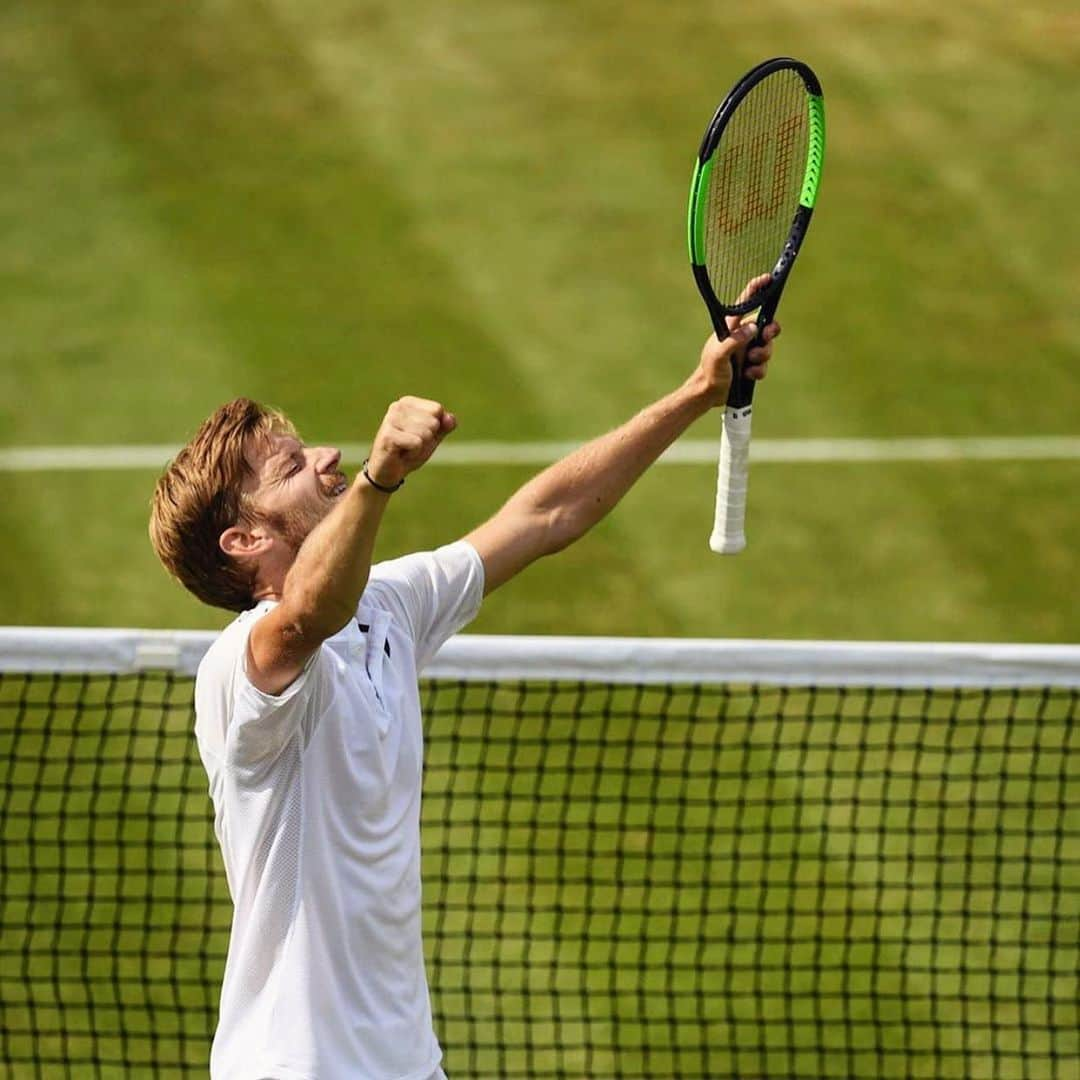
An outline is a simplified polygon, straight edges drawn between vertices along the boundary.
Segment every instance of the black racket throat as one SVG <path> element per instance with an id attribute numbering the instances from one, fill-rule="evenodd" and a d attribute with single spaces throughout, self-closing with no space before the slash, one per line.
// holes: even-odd
<path id="1" fill-rule="evenodd" d="M 813 215 L 813 208 L 800 205 L 794 214 L 788 236 L 770 273 L 770 281 L 746 300 L 733 299 L 726 301 L 717 296 L 705 265 L 693 263 L 691 267 L 694 278 L 719 336 L 722 327 L 726 327 L 724 319 L 730 316 L 740 317 L 759 309 L 767 316 L 762 326 L 772 319 Z"/>
<path id="2" fill-rule="evenodd" d="M 763 345 L 762 331 L 773 319 L 792 268 L 813 214 L 813 208 L 800 205 L 795 213 L 788 238 L 770 275 L 770 281 L 747 300 L 724 303 L 716 296 L 705 265 L 692 264 L 691 268 L 700 293 L 707 307 L 718 338 L 723 341 L 729 334 L 727 323 L 729 317 L 739 318 L 757 310 L 758 334 L 747 348 L 747 352 Z M 755 381 L 744 376 L 741 363 L 732 359 L 733 379 L 727 403 L 730 408 L 748 407 L 752 403 Z"/>

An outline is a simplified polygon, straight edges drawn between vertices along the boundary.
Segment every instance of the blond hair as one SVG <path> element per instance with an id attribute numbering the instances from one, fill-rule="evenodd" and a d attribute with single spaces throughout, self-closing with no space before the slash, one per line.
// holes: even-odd
<path id="1" fill-rule="evenodd" d="M 204 422 L 193 439 L 177 455 L 159 479 L 152 498 L 149 533 L 156 554 L 169 573 L 200 600 L 209 605 L 239 612 L 253 606 L 254 570 L 226 554 L 220 547 L 219 537 L 229 527 L 258 519 L 243 490 L 245 481 L 254 475 L 245 451 L 277 432 L 295 434 L 293 424 L 281 413 L 246 398 L 238 398 L 220 407 Z"/>

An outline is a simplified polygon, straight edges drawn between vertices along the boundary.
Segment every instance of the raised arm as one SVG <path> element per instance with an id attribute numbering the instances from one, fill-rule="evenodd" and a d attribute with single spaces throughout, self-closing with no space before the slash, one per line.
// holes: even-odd
<path id="1" fill-rule="evenodd" d="M 367 469 L 378 488 L 360 473 L 335 507 L 304 539 L 284 580 L 279 604 L 253 626 L 248 645 L 248 677 L 258 689 L 276 695 L 291 684 L 323 641 L 338 631 L 353 617 L 368 579 L 376 535 L 390 494 L 379 488 L 392 488 L 427 461 L 446 434 L 456 426 L 456 419 L 437 403 L 416 398 L 404 398 L 391 405 L 374 439 Z"/>
<path id="2" fill-rule="evenodd" d="M 538 558 L 562 550 L 599 522 L 615 505 L 656 459 L 701 415 L 726 401 L 731 379 L 731 366 L 757 329 L 748 324 L 720 343 L 713 334 L 705 343 L 697 369 L 681 387 L 642 410 L 622 426 L 590 442 L 533 478 L 513 495 L 497 514 L 466 537 L 482 557 L 485 569 L 485 593 L 497 588 Z M 774 323 L 765 328 L 765 346 L 750 351 L 747 372 L 753 379 L 763 378 L 779 326 Z"/>

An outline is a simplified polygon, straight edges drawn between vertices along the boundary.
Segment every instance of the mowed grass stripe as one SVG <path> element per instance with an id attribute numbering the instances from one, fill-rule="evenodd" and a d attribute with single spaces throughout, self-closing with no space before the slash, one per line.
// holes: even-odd
<path id="1" fill-rule="evenodd" d="M 619 632 L 661 636 L 690 634 L 693 623 L 708 637 L 792 637 L 797 639 L 1071 641 L 1080 636 L 1080 613 L 1068 598 L 1080 591 L 1080 575 L 1070 538 L 1077 513 L 1072 492 L 1080 482 L 1080 466 L 1075 462 L 1032 464 L 991 462 L 933 466 L 914 462 L 875 466 L 834 464 L 826 468 L 759 468 L 752 471 L 746 521 L 748 547 L 735 558 L 713 556 L 706 547 L 715 490 L 714 469 L 685 470 L 685 483 L 673 490 L 683 471 L 656 470 L 646 476 L 616 513 L 632 538 L 654 538 L 656 543 L 637 543 L 647 579 L 656 581 L 667 608 L 678 614 L 671 625 L 646 610 Z M 566 603 L 567 618 L 603 622 L 608 612 L 593 609 L 584 596 L 579 604 Z M 556 561 L 538 569 L 554 585 L 561 570 Z M 528 624 L 531 612 L 519 608 L 516 621 Z M 908 488 L 919 497 L 902 498 Z"/>
<path id="2" fill-rule="evenodd" d="M 1050 13 L 1045 4 L 1015 32 L 985 10 L 981 32 L 970 33 L 971 12 L 918 4 L 920 18 L 883 19 L 880 12 L 830 4 L 820 11 L 785 3 L 784 18 L 813 38 L 829 102 L 830 142 L 825 186 L 808 251 L 830 246 L 830 269 L 842 278 L 838 293 L 848 340 L 862 347 L 845 349 L 831 361 L 842 366 L 831 414 L 875 418 L 884 407 L 911 430 L 921 430 L 929 418 L 949 416 L 1019 434 L 1021 425 L 1061 416 L 1065 400 L 1076 407 L 1075 364 L 1080 351 L 1080 323 L 1069 300 L 1079 282 L 1075 260 L 1061 259 L 1060 223 L 1072 215 L 1071 176 L 1080 162 L 1065 118 L 1077 91 L 1067 44 L 1041 52 Z M 1037 146 L 1039 158 L 1055 163 L 1043 179 L 1015 167 L 1014 146 Z M 798 291 L 784 306 L 789 324 L 802 303 Z M 1031 359 L 1033 378 L 1025 378 L 1016 350 Z M 816 359 L 829 341 L 811 343 Z M 862 375 L 851 370 L 864 362 L 872 368 Z"/>
<path id="3" fill-rule="evenodd" d="M 475 0 L 449 18 L 433 3 L 384 13 L 362 26 L 347 4 L 330 2 L 313 11 L 290 0 L 278 0 L 341 103 L 367 125 L 372 145 L 394 171 L 434 242 L 454 265 L 539 400 L 569 427 L 590 416 L 605 424 L 683 371 L 704 321 L 686 270 L 682 221 L 688 156 L 721 89 L 709 26 L 729 31 L 732 73 L 770 49 L 820 58 L 837 112 L 821 212 L 786 302 L 785 383 L 769 390 L 761 431 L 824 435 L 838 422 L 847 434 L 874 435 L 878 429 L 924 431 L 945 422 L 1012 433 L 1059 428 L 1076 393 L 1053 321 L 1064 314 L 994 273 L 996 252 L 962 200 L 943 187 L 928 159 L 948 158 L 973 177 L 1001 158 L 1001 136 L 991 121 L 1004 102 L 1043 118 L 1037 102 L 1070 83 L 1068 71 L 1052 64 L 1031 95 L 1022 70 L 977 101 L 980 122 L 958 140 L 947 125 L 918 147 L 898 141 L 887 125 L 904 102 L 932 114 L 940 97 L 953 104 L 953 85 L 909 77 L 906 54 L 886 56 L 873 79 L 829 61 L 833 19 L 861 21 L 845 7 L 822 18 L 789 19 L 782 4 L 749 16 L 704 12 L 693 5 L 621 12 L 617 33 L 606 9 L 574 9 L 513 2 L 497 7 Z M 1016 384 L 1013 352 L 1003 344 L 1022 322 L 1031 331 L 1024 344 L 1039 356 L 1040 385 Z M 963 41 L 963 24 L 942 11 L 935 22 L 934 64 Z M 1052 262 L 1058 251 L 1041 229 L 1025 241 L 1036 264 Z M 400 133 L 425 132 L 423 170 L 414 168 L 415 145 Z M 452 125 L 433 128 L 432 110 L 453 108 Z M 922 346 L 920 333 L 940 326 L 940 344 Z M 1037 22 L 1023 27 L 1031 40 L 1040 33 Z M 482 205 L 482 228 L 469 211 Z"/>
<path id="4" fill-rule="evenodd" d="M 230 349 L 233 368 L 228 390 L 271 401 L 287 409 L 302 426 L 373 429 L 387 401 L 407 391 L 454 399 L 459 408 L 474 413 L 494 395 L 506 405 L 507 433 L 529 425 L 530 403 L 507 374 L 505 358 L 469 316 L 469 306 L 445 262 L 424 243 L 411 212 L 397 197 L 395 181 L 368 155 L 303 53 L 265 5 L 243 2 L 224 7 L 151 9 L 127 2 L 106 21 L 91 12 L 64 14 L 71 52 L 85 95 L 135 162 L 135 197 L 145 201 L 177 261 L 200 291 L 203 305 Z M 182 435 L 223 398 L 207 395 L 197 413 L 179 415 L 163 410 Z M 469 357 L 470 380 L 460 379 L 454 361 Z"/>
<path id="5" fill-rule="evenodd" d="M 0 218 L 8 240 L 0 251 L 0 311 L 6 330 L 0 345 L 0 427 L 5 443 L 89 439 L 94 441 L 161 437 L 163 415 L 197 415 L 207 401 L 223 400 L 228 393 L 231 350 L 201 307 L 201 296 L 192 275 L 174 257 L 169 238 L 161 234 L 137 181 L 138 163 L 85 93 L 73 67 L 65 35 L 41 7 L 7 6 L 0 14 L 0 54 L 10 75 L 2 106 L 8 135 L 0 144 L 5 181 L 0 187 Z"/>
<path id="6" fill-rule="evenodd" d="M 993 16 L 1001 9 L 996 0 L 985 0 L 945 10 L 931 0 L 918 0 L 907 9 L 912 17 L 896 26 L 900 40 L 864 33 L 865 25 L 849 11 L 817 9 L 812 20 L 830 19 L 830 33 L 822 44 L 838 67 L 847 70 L 876 92 L 870 95 L 880 104 L 891 100 L 894 106 L 881 114 L 888 131 L 898 140 L 902 154 L 923 160 L 935 173 L 935 189 L 953 209 L 956 218 L 985 236 L 991 265 L 971 269 L 980 277 L 993 275 L 1017 297 L 1044 304 L 1054 317 L 1047 334 L 1067 338 L 1073 349 L 1080 348 L 1080 317 L 1070 302 L 1080 284 L 1080 266 L 1073 260 L 1056 263 L 1051 269 L 1037 257 L 1039 249 L 1052 250 L 1060 244 L 1060 225 L 1067 217 L 1074 198 L 1070 178 L 1080 166 L 1080 151 L 1068 124 L 1056 122 L 1080 108 L 1080 88 L 1070 76 L 1080 55 L 1075 21 L 1055 2 L 1029 4 L 1021 19 L 1008 26 Z M 1016 170 L 1012 149 L 1020 140 L 1056 167 L 1045 170 Z M 930 48 L 918 48 L 928 22 L 937 22 L 944 35 Z M 780 0 L 791 18 L 807 21 L 807 10 L 791 0 Z M 1048 123 L 1038 106 L 1041 100 L 1052 104 Z M 934 93 L 918 93 L 920 83 Z"/>
<path id="7" fill-rule="evenodd" d="M 278 3 L 341 103 L 364 129 L 372 149 L 394 174 L 434 246 L 453 264 L 486 324 L 556 431 L 609 427 L 649 398 L 673 387 L 693 367 L 707 324 L 687 270 L 683 221 L 689 155 L 701 132 L 674 150 L 663 132 L 673 97 L 649 95 L 643 52 L 633 69 L 622 63 L 621 50 L 640 42 L 632 11 L 619 11 L 627 30 L 612 35 L 610 18 L 584 7 L 568 12 L 561 5 L 465 3 L 451 13 L 429 0 L 407 7 L 386 7 L 361 30 L 351 4 L 330 1 L 312 12 L 309 6 L 283 0 Z M 658 63 L 670 78 L 685 69 L 667 59 Z M 669 22 L 669 34 L 681 31 L 679 18 Z"/>

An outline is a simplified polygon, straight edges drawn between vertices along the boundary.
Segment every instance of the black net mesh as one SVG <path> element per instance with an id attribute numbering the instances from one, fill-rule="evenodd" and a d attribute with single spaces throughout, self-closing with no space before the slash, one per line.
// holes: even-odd
<path id="1" fill-rule="evenodd" d="M 705 263 L 709 280 L 717 299 L 727 307 L 749 298 L 743 293 L 749 279 L 772 272 L 786 242 L 799 201 L 806 164 L 809 132 L 807 94 L 800 75 L 787 68 L 767 76 L 748 93 L 729 120 L 716 150 L 709 179 L 704 235 Z"/>
<path id="2" fill-rule="evenodd" d="M 1080 760 L 1076 691 L 843 689 L 425 682 L 428 739 L 424 807 L 426 941 L 436 1022 L 451 1079 L 506 1077 L 1075 1077 L 1080 1074 Z M 231 911 L 212 830 L 206 784 L 191 735 L 191 681 L 162 674 L 121 676 L 3 676 L 0 681 L 1 858 L 0 1073 L 11 1077 L 205 1075 Z"/>

